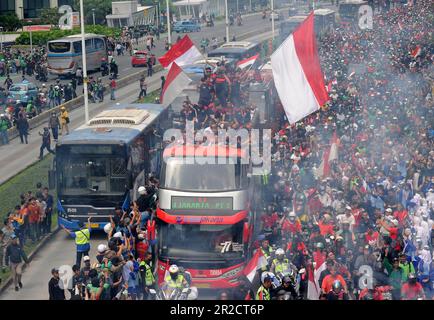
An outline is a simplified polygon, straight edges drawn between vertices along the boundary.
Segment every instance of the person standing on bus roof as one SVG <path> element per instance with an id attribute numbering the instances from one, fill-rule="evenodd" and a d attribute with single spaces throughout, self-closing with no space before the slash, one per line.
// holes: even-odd
<path id="1" fill-rule="evenodd" d="M 88 221 L 88 226 L 86 229 L 83 222 L 78 222 L 79 229 L 74 232 L 68 230 L 64 225 L 60 225 L 69 235 L 75 239 L 76 247 L 76 265 L 81 266 L 82 257 L 89 255 L 90 247 L 90 242 L 89 244 L 91 230 L 90 225 L 91 217 L 89 217 L 87 221 Z"/>

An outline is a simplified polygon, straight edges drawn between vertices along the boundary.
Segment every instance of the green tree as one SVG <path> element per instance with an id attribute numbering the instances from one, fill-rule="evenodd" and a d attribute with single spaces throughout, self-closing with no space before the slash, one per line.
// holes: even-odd
<path id="1" fill-rule="evenodd" d="M 84 13 L 85 24 L 93 24 L 93 13 L 92 9 L 94 9 L 95 15 L 95 20 L 96 24 L 102 25 L 106 25 L 106 16 L 111 13 L 112 4 L 112 0 L 87 0 L 83 1 L 84 9 L 83 7 Z M 74 8 L 78 13 L 80 8 L 79 0 L 74 0 Z"/>
<path id="2" fill-rule="evenodd" d="M 6 31 L 16 31 L 17 29 L 22 27 L 22 23 L 21 22 L 18 18 L 16 14 L 10 14 L 6 15 L 1 15 L 0 18 L 0 26 L 3 26 L 5 32 Z"/>
<path id="3" fill-rule="evenodd" d="M 39 16 L 42 24 L 58 25 L 59 19 L 62 15 L 63 14 L 58 13 L 58 8 L 43 8 L 45 9 L 41 9 Z"/>

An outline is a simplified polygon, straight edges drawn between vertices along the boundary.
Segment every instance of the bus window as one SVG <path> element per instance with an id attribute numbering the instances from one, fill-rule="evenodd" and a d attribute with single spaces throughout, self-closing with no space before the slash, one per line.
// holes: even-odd
<path id="1" fill-rule="evenodd" d="M 86 51 L 87 53 L 89 50 L 93 50 L 95 47 L 94 48 L 95 39 L 88 39 L 85 41 Z"/>
<path id="2" fill-rule="evenodd" d="M 56 53 L 64 53 L 69 52 L 71 47 L 71 43 L 69 42 L 50 42 L 48 45 L 49 52 Z"/>
<path id="3" fill-rule="evenodd" d="M 80 54 L 82 53 L 82 46 L 81 41 L 75 41 L 74 43 L 73 41 L 74 52 Z"/>
<path id="4" fill-rule="evenodd" d="M 98 38 L 94 40 L 94 42 L 96 49 L 101 50 L 99 49 L 103 49 L 105 48 L 105 44 L 103 40 L 99 38 Z"/>

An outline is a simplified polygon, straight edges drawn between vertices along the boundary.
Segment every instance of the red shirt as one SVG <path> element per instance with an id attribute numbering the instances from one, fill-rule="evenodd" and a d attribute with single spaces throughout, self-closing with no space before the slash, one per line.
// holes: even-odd
<path id="1" fill-rule="evenodd" d="M 285 232 L 293 234 L 300 233 L 302 229 L 301 224 L 297 219 L 294 223 L 291 222 L 287 219 L 286 218 L 283 222 L 282 227 L 282 231 Z"/>
<path id="2" fill-rule="evenodd" d="M 138 258 L 142 259 L 140 260 L 143 261 L 144 261 L 146 252 L 148 251 L 149 245 L 146 241 L 139 241 L 136 245 L 136 250 Z"/>
<path id="3" fill-rule="evenodd" d="M 422 285 L 420 283 L 416 282 L 416 284 L 412 285 L 408 284 L 410 283 L 405 283 L 402 287 L 402 299 L 405 300 L 413 300 L 417 299 L 418 295 L 423 296 L 424 292 Z"/>
<path id="4" fill-rule="evenodd" d="M 263 221 L 264 228 L 267 227 L 272 228 L 279 219 L 278 215 L 276 213 L 272 213 L 274 214 L 268 215 L 269 214 L 263 215 L 261 218 L 262 223 Z"/>
<path id="5" fill-rule="evenodd" d="M 112 80 L 110 84 L 110 87 L 114 89 L 116 88 L 116 81 L 114 80 Z"/>
<path id="6" fill-rule="evenodd" d="M 323 236 L 328 235 L 326 234 L 334 235 L 334 228 L 333 224 L 324 224 L 323 222 L 319 222 L 320 234 Z"/>
<path id="7" fill-rule="evenodd" d="M 400 225 L 403 225 L 405 220 L 407 217 L 408 216 L 408 212 L 405 210 L 401 210 L 403 211 L 397 211 L 394 213 L 394 217 L 398 220 Z"/>
<path id="8" fill-rule="evenodd" d="M 379 233 L 376 231 L 374 232 L 370 235 L 368 234 L 370 233 L 366 233 L 365 239 L 368 244 L 371 241 L 377 241 L 378 237 L 379 237 Z"/>
<path id="9" fill-rule="evenodd" d="M 29 223 L 36 223 L 39 221 L 41 213 L 41 209 L 40 208 L 37 204 L 35 205 L 30 204 L 28 205 L 29 215 Z"/>
<path id="10" fill-rule="evenodd" d="M 398 236 L 398 228 L 392 227 L 390 228 L 389 229 L 390 237 L 392 240 L 396 240 Z"/>

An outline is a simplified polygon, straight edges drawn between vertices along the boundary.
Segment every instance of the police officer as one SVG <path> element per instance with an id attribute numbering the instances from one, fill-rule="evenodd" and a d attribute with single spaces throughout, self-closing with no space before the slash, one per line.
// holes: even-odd
<path id="1" fill-rule="evenodd" d="M 289 260 L 285 257 L 285 253 L 283 249 L 282 248 L 278 248 L 275 253 L 275 257 L 276 257 L 273 261 L 270 270 L 271 272 L 278 275 L 278 274 L 282 273 L 290 268 L 290 264 Z"/>
<path id="2" fill-rule="evenodd" d="M 255 300 L 271 300 L 270 289 L 272 285 L 272 279 L 274 275 L 272 273 L 268 272 L 263 272 L 261 276 L 261 281 L 262 285 L 258 288 L 256 295 Z"/>
<path id="3" fill-rule="evenodd" d="M 165 282 L 164 286 L 167 288 L 171 289 L 175 289 L 177 288 L 182 290 L 184 288 L 188 287 L 188 283 L 187 281 L 181 273 L 180 275 L 180 271 L 177 265 L 174 264 L 170 266 L 169 270 L 169 274 L 165 278 Z"/>
<path id="4" fill-rule="evenodd" d="M 141 261 L 139 267 L 143 289 L 143 293 L 144 295 L 143 299 L 146 300 L 149 298 L 149 289 L 151 289 L 155 288 L 155 283 L 156 283 L 154 275 L 152 271 L 152 254 L 149 252 L 147 252 L 144 261 Z"/>
<path id="5" fill-rule="evenodd" d="M 268 263 L 271 259 L 271 255 L 273 254 L 273 250 L 271 246 L 269 244 L 269 240 L 267 239 L 263 236 L 262 237 L 260 236 L 261 241 L 261 245 L 260 249 L 267 260 Z M 268 265 L 261 268 L 263 269 L 260 270 L 264 271 L 268 270 Z"/>
<path id="6" fill-rule="evenodd" d="M 91 217 L 88 218 L 88 223 L 89 227 L 85 229 L 85 226 L 83 222 L 78 222 L 79 229 L 77 231 L 73 232 L 74 231 L 70 231 L 63 225 L 61 226 L 69 235 L 75 239 L 76 247 L 76 262 L 75 264 L 80 267 L 81 265 L 81 260 L 83 256 L 87 256 L 89 255 L 90 247 L 90 242 L 89 244 L 91 230 L 90 225 Z"/>

